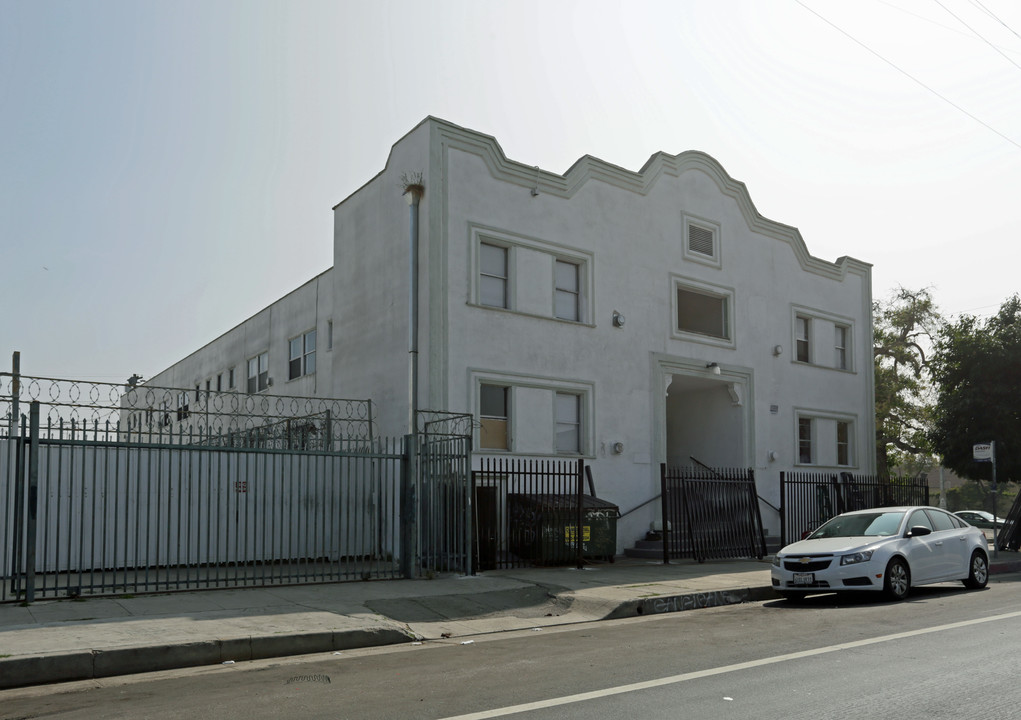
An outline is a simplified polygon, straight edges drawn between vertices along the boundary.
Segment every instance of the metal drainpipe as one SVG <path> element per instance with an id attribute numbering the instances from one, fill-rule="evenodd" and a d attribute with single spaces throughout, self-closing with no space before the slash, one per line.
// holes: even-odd
<path id="1" fill-rule="evenodd" d="M 419 184 L 411 184 L 405 190 L 405 196 L 410 207 L 410 225 L 409 252 L 410 256 L 409 271 L 409 343 L 410 365 L 410 402 L 409 433 L 416 433 L 416 419 L 418 408 L 418 342 L 419 310 L 418 292 L 419 280 L 419 207 L 424 188 Z"/>

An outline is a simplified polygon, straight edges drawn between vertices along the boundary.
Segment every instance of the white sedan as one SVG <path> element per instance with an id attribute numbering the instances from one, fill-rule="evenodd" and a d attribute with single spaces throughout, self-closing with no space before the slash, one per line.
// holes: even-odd
<path id="1" fill-rule="evenodd" d="M 771 573 L 773 588 L 784 598 L 795 599 L 811 594 L 845 591 L 881 591 L 894 600 L 904 600 L 912 586 L 959 580 L 968 588 L 977 589 L 984 588 L 988 580 L 987 540 L 982 530 L 972 527 L 956 516 L 933 507 L 888 507 L 844 513 L 829 520 L 805 539 L 784 547 L 774 556 Z"/>

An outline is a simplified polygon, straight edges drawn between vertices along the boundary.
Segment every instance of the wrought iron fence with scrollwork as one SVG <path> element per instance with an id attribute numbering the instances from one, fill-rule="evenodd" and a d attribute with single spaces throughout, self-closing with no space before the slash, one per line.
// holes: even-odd
<path id="1" fill-rule="evenodd" d="M 131 385 L 19 375 L 4 372 L 0 374 L 0 437 L 19 435 L 31 402 L 38 401 L 41 407 L 41 429 L 44 436 L 95 441 L 295 450 L 341 450 L 370 443 L 374 439 L 372 402 L 367 400 L 302 397 L 263 393 L 252 395 L 239 392 L 157 387 L 144 384 Z"/>

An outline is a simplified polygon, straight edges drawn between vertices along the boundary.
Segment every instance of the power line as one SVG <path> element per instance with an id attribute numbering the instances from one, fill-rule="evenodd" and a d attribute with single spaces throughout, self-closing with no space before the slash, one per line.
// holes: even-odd
<path id="1" fill-rule="evenodd" d="M 940 0 L 933 0 L 949 14 L 956 19 L 977 37 L 982 40 L 1005 59 L 1021 71 L 1021 66 L 1009 57 L 981 34 L 969 25 L 961 18 L 944 5 Z"/>
<path id="2" fill-rule="evenodd" d="M 811 8 L 807 6 L 800 0 L 795 0 L 796 3 L 819 18 L 845 36 L 917 84 L 978 123 L 1021 150 L 1021 144 L 997 130 L 982 120 L 898 66 Z"/>
<path id="3" fill-rule="evenodd" d="M 990 16 L 1002 25 L 1008 30 L 1020 39 L 1021 39 L 1021 35 L 1002 20 L 986 7 L 978 0 L 970 0 L 972 4 L 980 8 Z"/>

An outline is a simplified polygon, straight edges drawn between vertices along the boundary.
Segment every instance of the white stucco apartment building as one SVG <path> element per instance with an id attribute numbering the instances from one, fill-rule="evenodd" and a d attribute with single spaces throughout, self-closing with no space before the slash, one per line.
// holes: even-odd
<path id="1" fill-rule="evenodd" d="M 636 173 L 586 155 L 561 176 L 507 159 L 495 139 L 430 116 L 394 144 L 384 170 L 335 207 L 334 266 L 147 382 L 155 386 L 372 399 L 379 434 L 395 436 L 408 432 L 410 211 L 401 189 L 419 177 L 423 191 L 419 207 L 419 408 L 475 415 L 474 454 L 588 458 L 599 495 L 626 511 L 659 494 L 659 463 L 754 468 L 760 497 L 779 506 L 779 475 L 782 470 L 845 470 L 874 473 L 871 265 L 845 256 L 832 262 L 811 256 L 797 229 L 763 218 L 745 188 L 704 152 L 657 153 Z M 659 513 L 655 501 L 624 517 L 618 527 L 618 551 L 643 536 Z M 780 523 L 775 509 L 762 504 L 764 525 L 775 533 Z"/>

